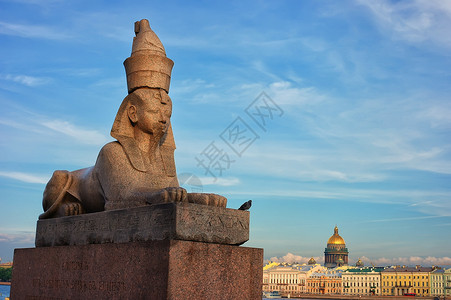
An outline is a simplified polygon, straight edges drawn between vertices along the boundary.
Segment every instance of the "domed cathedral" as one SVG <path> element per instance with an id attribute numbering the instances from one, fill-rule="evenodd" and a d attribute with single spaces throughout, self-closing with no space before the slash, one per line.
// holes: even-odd
<path id="1" fill-rule="evenodd" d="M 344 239 L 338 234 L 338 228 L 336 225 L 334 229 L 334 234 L 330 237 L 327 243 L 327 248 L 325 248 L 325 267 L 330 268 L 339 267 L 344 265 L 348 265 L 348 250 L 346 247 Z"/>

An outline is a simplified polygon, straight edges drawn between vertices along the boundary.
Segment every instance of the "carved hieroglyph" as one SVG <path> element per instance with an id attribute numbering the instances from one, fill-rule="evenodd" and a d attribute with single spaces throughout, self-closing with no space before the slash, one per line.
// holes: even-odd
<path id="1" fill-rule="evenodd" d="M 148 204 L 172 202 L 187 202 L 222 207 L 226 206 L 227 199 L 221 195 L 200 193 L 187 193 L 178 183 L 174 159 L 175 144 L 170 119 L 172 112 L 172 101 L 168 94 L 173 61 L 166 57 L 165 49 L 157 36 L 151 29 L 146 19 L 135 23 L 135 34 L 131 56 L 124 61 L 127 76 L 128 94 L 120 106 L 110 134 L 117 140 L 107 144 L 100 150 L 95 166 L 70 172 L 63 170 L 56 170 L 44 190 L 43 201 L 44 214 L 39 215 L 41 219 L 141 206 Z"/>

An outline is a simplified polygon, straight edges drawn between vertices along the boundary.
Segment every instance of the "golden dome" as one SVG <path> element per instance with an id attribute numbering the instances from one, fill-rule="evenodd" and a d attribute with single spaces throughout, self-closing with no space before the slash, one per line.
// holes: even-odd
<path id="1" fill-rule="evenodd" d="M 345 241 L 344 240 L 338 233 L 338 228 L 336 225 L 334 229 L 334 234 L 330 237 L 327 244 L 338 245 L 345 245 Z"/>
<path id="2" fill-rule="evenodd" d="M 362 262 L 360 258 L 359 258 L 357 262 L 356 263 L 356 267 L 364 267 L 364 263 Z"/>
<path id="3" fill-rule="evenodd" d="M 308 262 L 308 265 L 312 265 L 316 264 L 316 262 L 314 258 L 312 256 L 311 258 Z"/>

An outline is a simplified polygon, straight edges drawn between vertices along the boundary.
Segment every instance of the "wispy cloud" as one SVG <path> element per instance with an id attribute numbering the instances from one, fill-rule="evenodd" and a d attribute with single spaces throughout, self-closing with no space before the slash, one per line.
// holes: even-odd
<path id="1" fill-rule="evenodd" d="M 402 257 L 388 258 L 384 257 L 372 259 L 362 255 L 361 260 L 367 265 L 371 265 L 371 263 L 377 266 L 401 265 L 412 266 L 416 265 L 429 266 L 447 266 L 451 265 L 451 257 L 435 257 L 431 256 L 423 257 L 418 256 Z"/>
<path id="2" fill-rule="evenodd" d="M 25 123 L 17 120 L 5 119 L 0 119 L 0 124 L 21 130 L 40 134 L 42 139 L 44 135 L 55 132 L 64 136 L 76 139 L 79 142 L 90 145 L 103 145 L 110 139 L 96 130 L 82 128 L 69 122 L 56 119 L 57 120 L 39 119 L 29 120 Z"/>
<path id="3" fill-rule="evenodd" d="M 13 233 L 15 234 L 7 233 L 0 233 L 0 242 L 13 243 L 34 243 L 35 237 L 35 233 L 33 232 L 23 232 L 21 233 Z"/>
<path id="4" fill-rule="evenodd" d="M 257 60 L 256 60 L 251 63 L 251 67 L 260 73 L 265 75 L 271 79 L 271 80 L 280 81 L 281 79 L 281 78 L 269 69 L 264 62 Z"/>
<path id="5" fill-rule="evenodd" d="M 14 117 L 0 117 L 0 125 L 2 125 L 33 133 L 33 137 L 38 133 L 41 140 L 46 136 L 50 136 L 54 139 L 54 132 L 64 136 L 72 138 L 84 144 L 93 145 L 103 145 L 110 139 L 98 131 L 93 129 L 85 128 L 67 121 L 59 120 L 61 119 L 52 119 L 48 116 L 34 111 L 17 103 L 5 101 L 8 108 L 13 113 L 9 113 Z"/>
<path id="6" fill-rule="evenodd" d="M 407 143 L 403 151 L 390 148 L 382 149 L 370 144 L 378 139 L 378 136 L 355 136 L 355 138 L 345 137 L 339 138 L 331 137 L 328 141 L 322 138 L 315 140 L 309 144 L 297 141 L 291 145 L 285 143 L 283 149 L 271 143 L 263 140 L 257 144 L 246 153 L 244 159 L 245 166 L 252 171 L 260 174 L 277 175 L 281 177 L 295 178 L 301 181 L 307 181 L 312 180 L 322 182 L 334 181 L 341 182 L 382 182 L 393 177 L 393 171 L 411 169 L 446 174 L 450 174 L 450 164 L 445 158 L 437 155 L 444 150 L 432 149 L 424 152 Z M 327 144 L 328 148 L 317 148 L 320 143 Z M 398 142 L 385 139 L 389 144 Z M 265 161 L 267 163 L 262 166 L 261 161 Z"/>
<path id="7" fill-rule="evenodd" d="M 49 70 L 52 73 L 56 73 L 59 75 L 64 74 L 62 75 L 67 75 L 77 77 L 92 77 L 99 78 L 99 74 L 100 76 L 102 72 L 102 70 L 98 68 L 54 68 Z"/>
<path id="8" fill-rule="evenodd" d="M 8 0 L 8 2 L 13 2 L 17 3 L 30 4 L 42 6 L 46 6 L 50 5 L 54 3 L 59 3 L 63 1 L 61 0 Z"/>
<path id="9" fill-rule="evenodd" d="M 9 178 L 17 180 L 28 183 L 46 184 L 48 182 L 49 178 L 46 176 L 30 174 L 26 173 L 18 172 L 0 171 L 0 176 Z"/>
<path id="10" fill-rule="evenodd" d="M 379 26 L 388 32 L 392 32 L 393 37 L 414 43 L 432 42 L 437 45 L 443 46 L 447 48 L 451 48 L 451 38 L 449 34 L 451 27 L 451 6 L 450 2 L 437 0 L 423 0 L 395 2 L 389 1 L 369 1 L 357 0 L 358 3 L 368 8 L 374 17 Z"/>
<path id="11" fill-rule="evenodd" d="M 214 84 L 210 83 L 203 79 L 197 78 L 193 79 L 186 79 L 174 82 L 174 86 L 171 91 L 172 92 L 180 93 L 182 95 L 186 95 L 191 93 L 196 92 L 204 91 L 205 89 L 214 88 Z"/>
<path id="12" fill-rule="evenodd" d="M 310 259 L 312 257 L 305 257 L 300 255 L 296 255 L 291 253 L 287 253 L 287 254 L 281 257 L 271 257 L 269 260 L 273 262 L 282 263 L 284 262 L 289 263 L 302 263 L 300 264 L 307 263 Z M 313 257 L 317 263 L 321 263 L 324 262 L 324 257 Z"/>
<path id="13" fill-rule="evenodd" d="M 296 106 L 301 107 L 307 105 L 317 105 L 327 99 L 326 95 L 324 95 L 314 87 L 310 86 L 307 87 L 293 86 L 293 84 L 287 81 L 277 81 L 270 84 L 268 92 L 276 103 L 281 106 Z"/>
<path id="14" fill-rule="evenodd" d="M 4 22 L 0 22 L 0 34 L 7 35 L 16 36 L 24 38 L 35 38 L 42 39 L 59 40 L 66 39 L 70 38 L 70 35 L 63 33 L 60 27 L 56 28 L 44 26 L 33 24 L 17 24 Z"/>
<path id="15" fill-rule="evenodd" d="M 371 259 L 365 256 L 359 257 L 364 263 L 367 266 L 372 264 L 376 266 L 406 265 L 409 266 L 421 265 L 424 266 L 446 266 L 451 265 L 451 257 L 435 257 L 431 256 L 423 257 L 418 256 L 402 257 L 388 258 L 384 257 Z M 291 253 L 287 253 L 286 255 L 279 257 L 272 257 L 268 260 L 275 262 L 282 263 L 284 262 L 289 263 L 307 263 L 310 257 L 306 257 L 298 255 Z M 325 258 L 321 256 L 319 257 L 313 257 L 317 263 L 323 263 Z"/>
<path id="16" fill-rule="evenodd" d="M 43 128 L 37 128 L 37 126 L 30 126 L 30 122 L 21 122 L 20 120 L 9 118 L 0 118 L 0 124 L 3 125 L 13 128 L 30 132 L 35 133 L 42 134 L 44 133 L 42 129 Z"/>
<path id="17" fill-rule="evenodd" d="M 251 197 L 259 197 L 263 198 L 270 197 L 283 201 L 287 201 L 287 197 L 293 201 L 299 201 L 317 199 L 332 200 L 346 202 L 367 203 L 402 206 L 421 214 L 420 216 L 416 217 L 377 219 L 368 218 L 365 223 L 378 223 L 385 222 L 389 223 L 398 222 L 414 222 L 424 220 L 451 216 L 451 205 L 449 199 L 451 199 L 451 192 L 447 191 L 431 191 L 418 189 L 414 190 L 399 189 L 395 190 L 378 189 L 360 189 L 350 186 L 349 188 L 320 186 L 320 188 L 308 185 L 305 189 L 295 189 L 290 186 L 284 189 L 280 187 L 280 183 L 275 182 L 270 186 L 261 185 L 258 189 L 242 189 L 240 186 L 231 191 L 227 191 L 228 196 Z M 434 199 L 429 202 L 428 199 Z"/>
<path id="18" fill-rule="evenodd" d="M 408 221 L 417 221 L 427 219 L 440 218 L 443 216 L 419 216 L 417 217 L 413 217 L 395 218 L 379 219 L 373 220 L 369 220 L 362 222 L 365 223 L 373 223 L 388 222 L 393 223 L 391 222 Z"/>
<path id="19" fill-rule="evenodd" d="M 217 177 L 219 178 L 211 177 L 201 177 L 199 178 L 203 186 L 204 185 L 210 185 L 227 186 L 231 186 L 238 185 L 240 182 L 241 181 L 237 178 Z"/>
<path id="20" fill-rule="evenodd" d="M 81 128 L 74 125 L 66 121 L 56 120 L 52 120 L 50 121 L 44 121 L 40 122 L 41 125 L 46 127 L 55 131 L 76 139 L 82 142 L 87 144 L 98 145 L 103 145 L 108 139 L 102 134 L 95 130 L 90 130 Z"/>
<path id="21" fill-rule="evenodd" d="M 423 120 L 429 123 L 432 128 L 437 129 L 451 129 L 451 118 L 448 116 L 451 116 L 451 106 L 447 104 L 440 104 L 442 105 L 435 104 L 430 104 L 427 108 L 417 115 L 418 119 Z"/>
<path id="22" fill-rule="evenodd" d="M 49 78 L 43 77 L 39 77 L 24 75 L 15 75 L 8 74 L 4 75 L 0 75 L 0 79 L 11 81 L 32 87 L 43 85 L 48 83 L 52 80 Z"/>
<path id="23" fill-rule="evenodd" d="M 450 152 L 451 146 L 446 139 L 441 138 L 442 134 L 441 130 L 449 128 L 449 119 L 444 116 L 449 109 L 447 102 L 437 100 L 432 109 L 424 106 L 425 99 L 412 97 L 408 99 L 372 99 L 360 101 L 352 101 L 340 99 L 324 94 L 312 87 L 299 88 L 285 82 L 277 82 L 270 85 L 270 94 L 274 101 L 284 108 L 288 108 L 287 118 L 292 116 L 295 120 L 282 120 L 291 122 L 291 126 L 298 126 L 301 134 L 297 135 L 299 143 L 302 139 L 302 133 L 307 133 L 312 143 L 303 145 L 294 152 L 299 156 L 310 152 L 309 163 L 316 162 L 314 170 L 328 170 L 332 172 L 322 172 L 326 175 L 347 180 L 353 177 L 345 175 L 354 172 L 350 168 L 375 171 L 407 168 L 446 174 L 450 174 L 451 166 L 447 158 Z M 320 143 L 329 147 L 318 149 L 313 149 Z M 291 109 L 290 105 L 299 105 L 295 111 Z M 331 157 L 328 150 L 334 151 L 335 155 Z M 335 160 L 338 154 L 341 160 Z M 282 151 L 287 151 L 286 145 Z M 381 178 L 380 174 L 374 178 Z M 344 160 L 350 163 L 343 164 Z M 272 151 L 268 153 L 279 153 Z"/>

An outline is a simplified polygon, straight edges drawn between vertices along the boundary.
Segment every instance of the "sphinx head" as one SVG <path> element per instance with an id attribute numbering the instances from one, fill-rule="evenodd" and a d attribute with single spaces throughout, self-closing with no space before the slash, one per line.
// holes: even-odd
<path id="1" fill-rule="evenodd" d="M 153 88 L 141 88 L 132 93 L 134 96 L 130 98 L 127 109 L 127 114 L 135 133 L 140 132 L 151 135 L 154 138 L 160 140 L 167 132 L 172 112 L 172 106 L 171 99 L 164 90 Z"/>
<path id="2" fill-rule="evenodd" d="M 169 96 L 163 89 L 153 88 L 140 88 L 129 94 L 123 101 L 120 107 L 111 131 L 111 135 L 118 139 L 119 136 L 132 138 L 141 133 L 148 134 L 150 139 L 155 139 L 159 141 L 164 139 L 168 131 L 170 124 L 170 119 L 172 112 L 172 102 Z"/>

